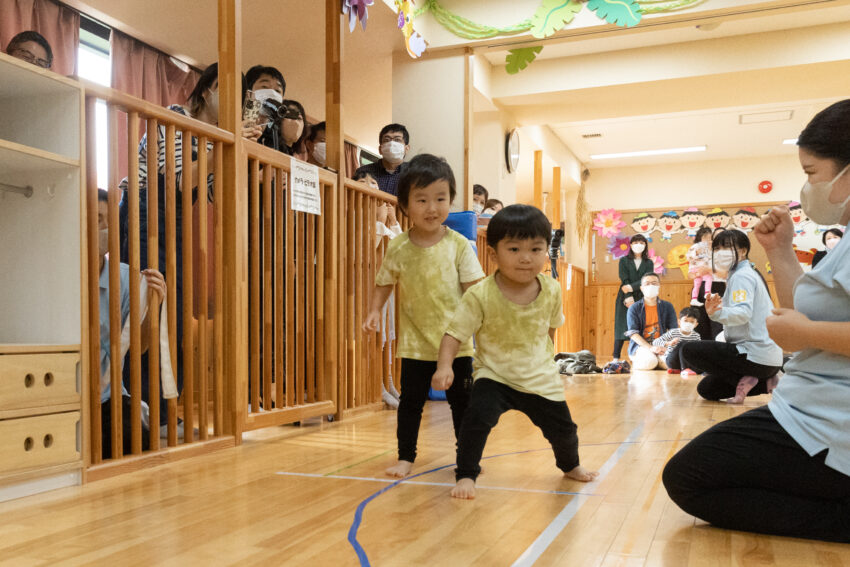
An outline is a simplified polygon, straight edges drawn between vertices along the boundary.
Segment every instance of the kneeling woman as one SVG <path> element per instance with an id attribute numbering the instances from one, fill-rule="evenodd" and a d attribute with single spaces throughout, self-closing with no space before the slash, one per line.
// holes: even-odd
<path id="1" fill-rule="evenodd" d="M 744 232 L 737 230 L 727 230 L 717 234 L 713 241 L 713 270 L 721 272 L 728 271 L 727 287 L 723 297 L 713 294 L 706 299 L 705 307 L 710 319 L 725 325 L 726 342 L 706 341 L 691 342 L 682 346 L 681 359 L 686 366 L 706 374 L 696 389 L 702 397 L 709 400 L 729 399 L 731 403 L 742 403 L 747 396 L 768 393 L 775 387 L 777 373 L 782 365 L 782 350 L 768 335 L 766 320 L 774 307 L 763 276 L 749 263 L 750 240 Z"/>

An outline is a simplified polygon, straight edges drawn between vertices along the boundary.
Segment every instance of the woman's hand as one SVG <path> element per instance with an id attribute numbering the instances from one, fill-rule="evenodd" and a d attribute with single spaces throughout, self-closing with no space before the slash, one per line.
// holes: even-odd
<path id="1" fill-rule="evenodd" d="M 256 142 L 263 133 L 263 128 L 259 126 L 253 121 L 245 120 L 242 125 L 242 136 L 245 138 Z"/>
<path id="2" fill-rule="evenodd" d="M 710 316 L 714 314 L 722 309 L 722 297 L 718 294 L 711 294 L 706 297 L 705 302 L 705 308 L 708 315 Z"/>
<path id="3" fill-rule="evenodd" d="M 634 305 L 635 301 L 633 297 L 627 297 L 623 302 L 626 308 L 629 308 L 633 303 Z"/>
<path id="4" fill-rule="evenodd" d="M 795 234 L 794 224 L 790 215 L 789 208 L 785 205 L 773 206 L 761 219 L 755 226 L 753 231 L 758 241 L 767 252 L 777 249 L 790 249 L 792 246 L 793 238 Z"/>
<path id="5" fill-rule="evenodd" d="M 772 309 L 773 315 L 765 319 L 770 338 L 786 351 L 791 352 L 796 352 L 810 347 L 805 340 L 808 335 L 805 329 L 812 322 L 807 316 L 800 312 L 795 310 L 783 308 Z"/>
<path id="6" fill-rule="evenodd" d="M 628 293 L 633 292 L 633 289 L 631 285 L 627 284 L 626 284 L 622 286 L 621 289 L 624 293 Z"/>
<path id="7" fill-rule="evenodd" d="M 163 276 L 159 271 L 151 269 L 146 269 L 141 271 L 147 282 L 148 288 L 151 298 L 151 305 L 158 307 L 162 302 L 166 295 L 166 284 Z"/>

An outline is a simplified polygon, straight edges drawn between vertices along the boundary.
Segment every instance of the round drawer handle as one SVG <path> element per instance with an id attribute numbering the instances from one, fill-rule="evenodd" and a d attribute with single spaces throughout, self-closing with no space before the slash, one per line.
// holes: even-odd
<path id="1" fill-rule="evenodd" d="M 25 377 L 25 387 L 27 388 L 31 388 L 34 384 L 35 379 L 33 374 L 27 374 Z"/>
<path id="2" fill-rule="evenodd" d="M 49 386 L 53 384 L 54 380 L 54 376 L 53 373 L 49 372 L 44 375 L 44 382 L 45 386 Z"/>
<path id="3" fill-rule="evenodd" d="M 50 434 L 48 434 L 44 436 L 43 443 L 44 447 L 47 448 L 51 447 L 53 442 L 53 436 Z"/>
<path id="4" fill-rule="evenodd" d="M 25 451 L 29 451 L 33 449 L 34 445 L 34 441 L 32 437 L 27 437 L 24 443 L 24 447 Z"/>

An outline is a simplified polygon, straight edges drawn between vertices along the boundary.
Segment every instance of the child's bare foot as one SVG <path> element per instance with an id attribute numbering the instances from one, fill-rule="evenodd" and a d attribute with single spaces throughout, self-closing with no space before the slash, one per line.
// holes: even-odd
<path id="1" fill-rule="evenodd" d="M 451 494 L 452 497 L 462 499 L 475 499 L 475 480 L 468 478 L 463 478 L 457 481 L 456 486 L 452 489 Z"/>
<path id="2" fill-rule="evenodd" d="M 596 479 L 600 474 L 596 471 L 591 471 L 580 465 L 573 469 L 563 474 L 567 477 L 578 481 L 585 482 L 590 482 Z"/>
<path id="3" fill-rule="evenodd" d="M 414 463 L 403 460 L 399 460 L 395 465 L 386 469 L 385 474 L 391 477 L 398 478 L 403 478 L 410 474 Z"/>

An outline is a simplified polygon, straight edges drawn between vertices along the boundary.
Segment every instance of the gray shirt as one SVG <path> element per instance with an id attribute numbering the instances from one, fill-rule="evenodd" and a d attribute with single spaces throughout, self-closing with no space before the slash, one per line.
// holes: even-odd
<path id="1" fill-rule="evenodd" d="M 829 449 L 824 464 L 850 477 L 850 358 L 818 349 L 812 348 L 798 352 L 785 366 L 786 375 L 782 378 L 768 406 L 773 415 L 782 426 L 810 456 Z M 815 268 L 798 279 L 794 288 L 794 307 L 813 321 L 850 322 L 850 238 L 844 238 Z"/>
<path id="2" fill-rule="evenodd" d="M 766 318 L 771 315 L 774 307 L 765 284 L 747 260 L 742 260 L 728 277 L 727 287 L 722 300 L 722 308 L 709 318 L 724 325 L 726 342 L 735 345 L 739 353 L 745 354 L 748 360 L 761 365 L 778 367 L 782 365 L 783 355 L 782 349 L 769 337 L 766 325 Z"/>

